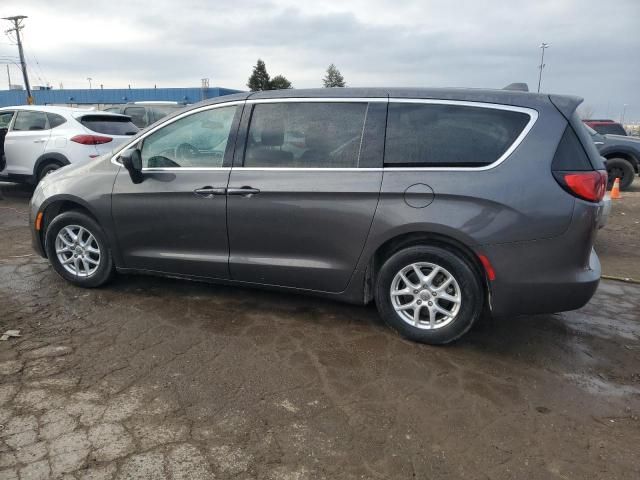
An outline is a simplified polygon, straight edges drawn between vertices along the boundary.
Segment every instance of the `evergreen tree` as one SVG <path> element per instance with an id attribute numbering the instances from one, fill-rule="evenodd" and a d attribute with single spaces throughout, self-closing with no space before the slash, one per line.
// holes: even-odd
<path id="1" fill-rule="evenodd" d="M 327 68 L 326 75 L 323 79 L 323 83 L 325 88 L 338 87 L 345 87 L 346 85 L 343 77 L 337 68 L 333 63 Z"/>
<path id="2" fill-rule="evenodd" d="M 261 59 L 257 59 L 257 64 L 253 67 L 253 71 L 251 75 L 248 80 L 247 87 L 252 91 L 259 91 L 272 89 L 270 87 L 270 78 L 267 72 L 265 63 Z"/>
<path id="3" fill-rule="evenodd" d="M 287 89 L 292 88 L 292 84 L 291 83 L 287 78 L 282 75 L 277 75 L 270 80 L 269 86 L 271 90 L 283 89 Z"/>

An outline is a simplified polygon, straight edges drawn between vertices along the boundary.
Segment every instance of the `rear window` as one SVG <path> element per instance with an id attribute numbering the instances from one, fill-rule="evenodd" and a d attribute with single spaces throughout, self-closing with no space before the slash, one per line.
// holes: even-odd
<path id="1" fill-rule="evenodd" d="M 399 167 L 479 167 L 488 165 L 499 159 L 515 141 L 531 119 L 527 113 L 493 108 L 440 104 L 390 103 L 389 108 L 385 152 L 385 165 Z"/>
<path id="2" fill-rule="evenodd" d="M 135 135 L 139 130 L 127 117 L 123 117 L 107 115 L 85 115 L 79 119 L 80 123 L 93 132 L 111 135 Z"/>
<path id="3" fill-rule="evenodd" d="M 621 125 L 616 123 L 609 124 L 600 124 L 592 125 L 595 130 L 600 134 L 604 134 L 627 135 L 627 133 Z"/>

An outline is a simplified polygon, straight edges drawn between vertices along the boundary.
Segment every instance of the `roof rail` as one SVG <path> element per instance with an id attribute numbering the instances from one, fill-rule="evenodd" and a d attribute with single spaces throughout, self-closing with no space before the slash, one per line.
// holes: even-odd
<path id="1" fill-rule="evenodd" d="M 529 92 L 529 88 L 527 83 L 512 83 L 503 88 L 503 90 L 521 91 L 528 92 Z"/>

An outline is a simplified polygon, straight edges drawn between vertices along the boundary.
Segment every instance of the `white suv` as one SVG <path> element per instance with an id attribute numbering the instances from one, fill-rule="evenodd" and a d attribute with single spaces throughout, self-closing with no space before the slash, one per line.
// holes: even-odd
<path id="1" fill-rule="evenodd" d="M 109 152 L 139 131 L 127 116 L 104 112 L 65 107 L 45 106 L 18 106 L 0 108 L 0 179 L 21 182 L 30 182 L 35 183 L 52 171 L 69 164 L 87 161 Z"/>

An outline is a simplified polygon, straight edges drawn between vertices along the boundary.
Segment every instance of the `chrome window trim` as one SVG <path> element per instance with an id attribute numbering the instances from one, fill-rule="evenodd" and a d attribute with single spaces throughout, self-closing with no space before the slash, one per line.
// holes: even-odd
<path id="1" fill-rule="evenodd" d="M 245 100 L 247 104 L 276 103 L 375 103 L 387 103 L 389 99 L 386 97 L 373 97 L 369 98 L 363 97 L 325 97 L 327 98 L 319 97 L 289 97 L 285 98 L 255 99 L 252 99 Z"/>
<path id="2" fill-rule="evenodd" d="M 115 152 L 111 158 L 113 164 L 122 168 L 122 164 L 115 160 L 119 154 L 163 127 L 189 115 L 212 109 L 245 104 L 278 103 L 335 103 L 339 102 L 350 103 L 366 102 L 364 103 L 378 102 L 420 104 L 449 105 L 463 106 L 520 112 L 529 115 L 529 121 L 522 131 L 506 151 L 495 161 L 488 165 L 477 167 L 454 167 L 450 166 L 440 167 L 366 167 L 337 168 L 305 167 L 298 168 L 286 167 L 185 167 L 143 168 L 142 172 L 185 171 L 203 171 L 212 170 L 227 171 L 234 170 L 257 171 L 343 172 L 370 171 L 409 172 L 418 171 L 469 172 L 490 170 L 500 165 L 514 152 L 526 137 L 537 121 L 539 116 L 538 112 L 532 108 L 483 102 L 435 99 L 399 98 L 374 97 L 370 98 L 362 97 L 346 97 L 342 98 L 330 97 L 305 97 L 290 98 L 250 99 L 203 106 L 183 113 L 155 127 L 140 137 L 134 142 L 129 142 Z"/>
<path id="3" fill-rule="evenodd" d="M 298 168 L 292 167 L 233 167 L 233 170 L 250 171 L 280 171 L 303 172 L 307 171 L 320 172 L 364 172 L 362 171 L 369 172 L 384 171 L 384 168 L 376 167 L 364 167 L 360 168 L 356 167 L 329 167 L 325 168 L 321 167 L 302 167 Z"/>
<path id="4" fill-rule="evenodd" d="M 116 158 L 124 151 L 136 144 L 163 127 L 190 115 L 201 112 L 218 108 L 241 105 L 245 103 L 244 99 L 239 101 L 225 102 L 211 105 L 207 105 L 190 110 L 168 120 L 158 125 L 133 141 L 126 143 L 116 151 L 113 154 L 110 160 L 112 164 L 122 167 L 121 163 L 116 161 Z M 219 170 L 230 169 L 230 167 L 168 167 L 164 168 L 143 168 L 142 172 L 155 171 L 170 171 Z"/>

